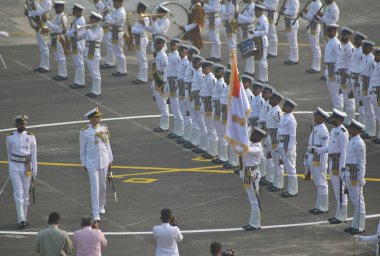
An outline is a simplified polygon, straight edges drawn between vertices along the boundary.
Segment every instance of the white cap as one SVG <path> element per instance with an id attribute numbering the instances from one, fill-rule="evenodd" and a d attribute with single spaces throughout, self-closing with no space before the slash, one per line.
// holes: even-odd
<path id="1" fill-rule="evenodd" d="M 281 100 L 285 97 L 277 91 L 273 91 L 272 93 L 272 97 L 273 96 L 280 98 Z"/>
<path id="2" fill-rule="evenodd" d="M 102 113 L 100 112 L 98 107 L 95 108 L 86 113 L 84 116 L 90 118 L 88 117 L 95 116 L 102 116 Z"/>
<path id="3" fill-rule="evenodd" d="M 182 41 L 178 38 L 171 38 L 170 41 L 170 43 L 174 42 L 178 44 Z"/>
<path id="4" fill-rule="evenodd" d="M 257 9 L 266 10 L 266 7 L 260 4 L 256 4 L 256 2 L 254 5 L 256 10 L 257 7 Z"/>
<path id="5" fill-rule="evenodd" d="M 97 19 L 102 20 L 103 18 L 103 16 L 96 12 L 92 11 L 91 10 L 91 14 L 90 18 L 91 16 Z"/>
<path id="6" fill-rule="evenodd" d="M 167 38 L 163 36 L 157 35 L 159 36 L 155 36 L 154 40 L 156 41 L 160 40 L 164 42 L 165 44 L 167 42 Z"/>
<path id="7" fill-rule="evenodd" d="M 160 4 L 158 8 L 159 9 L 160 9 L 168 13 L 170 12 L 170 10 L 164 6 Z"/>
<path id="8" fill-rule="evenodd" d="M 63 5 L 67 2 L 63 1 L 54 1 L 53 3 L 56 5 Z"/>
<path id="9" fill-rule="evenodd" d="M 368 44 L 374 46 L 375 44 L 375 42 L 368 40 L 362 40 L 362 44 Z"/>
<path id="10" fill-rule="evenodd" d="M 189 50 L 189 52 L 193 53 L 194 55 L 194 53 L 198 55 L 200 54 L 200 50 L 196 47 L 192 45 L 190 45 Z"/>
<path id="11" fill-rule="evenodd" d="M 333 115 L 334 115 L 338 116 L 342 118 L 346 118 L 347 116 L 347 114 L 346 113 L 334 108 L 333 111 Z"/>
<path id="12" fill-rule="evenodd" d="M 354 30 L 346 26 L 342 26 L 344 27 L 341 27 L 340 31 L 342 32 L 340 33 L 345 32 L 349 32 L 351 34 L 355 33 L 354 32 Z"/>
<path id="13" fill-rule="evenodd" d="M 193 61 L 198 60 L 202 62 L 204 59 L 202 56 L 196 54 L 194 55 L 193 56 Z"/>
<path id="14" fill-rule="evenodd" d="M 267 90 L 272 92 L 272 94 L 275 90 L 275 88 L 268 84 L 264 84 L 263 90 Z"/>
<path id="15" fill-rule="evenodd" d="M 264 136 L 266 136 L 267 133 L 265 131 L 258 127 L 254 127 L 252 132 L 257 132 Z"/>
<path id="16" fill-rule="evenodd" d="M 358 31 L 355 31 L 354 34 L 355 36 L 359 36 L 363 38 L 363 39 L 367 39 L 368 37 L 364 34 Z"/>
<path id="17" fill-rule="evenodd" d="M 260 83 L 262 82 L 254 81 L 253 84 L 253 86 L 257 86 L 262 88 L 266 87 L 266 84 Z"/>
<path id="18" fill-rule="evenodd" d="M 354 119 L 352 119 L 350 124 L 349 127 L 352 126 L 353 126 L 362 130 L 365 130 L 365 125 L 363 125 L 363 124 L 359 122 Z"/>
<path id="19" fill-rule="evenodd" d="M 214 69 L 224 69 L 222 70 L 226 69 L 226 66 L 223 65 L 218 63 L 214 63 L 213 65 Z"/>
<path id="20" fill-rule="evenodd" d="M 326 24 L 326 27 L 329 28 L 337 28 L 335 29 L 339 28 L 339 25 L 337 24 Z"/>
<path id="21" fill-rule="evenodd" d="M 147 8 L 150 6 L 143 1 L 139 1 L 138 4 L 139 5 L 141 5 L 145 7 L 146 8 Z"/>
<path id="22" fill-rule="evenodd" d="M 324 118 L 328 118 L 331 116 L 321 108 L 319 107 L 317 107 L 316 112 L 317 113 L 320 115 L 326 117 Z"/>
<path id="23" fill-rule="evenodd" d="M 288 98 L 285 98 L 284 104 L 285 103 L 286 103 L 293 106 L 294 108 L 298 106 L 296 103 Z"/>
<path id="24" fill-rule="evenodd" d="M 242 74 L 244 75 L 241 75 L 242 81 L 243 79 L 244 78 L 250 81 L 251 82 L 255 81 L 254 80 L 254 78 L 253 77 L 246 74 Z"/>
<path id="25" fill-rule="evenodd" d="M 79 8 L 77 9 L 85 10 L 85 6 L 84 8 L 83 6 L 76 3 L 74 3 L 74 7 Z"/>
<path id="26" fill-rule="evenodd" d="M 24 114 L 20 114 L 22 115 L 19 115 L 13 118 L 15 121 L 20 120 L 24 121 L 28 121 L 29 119 L 30 118 L 26 115 Z"/>

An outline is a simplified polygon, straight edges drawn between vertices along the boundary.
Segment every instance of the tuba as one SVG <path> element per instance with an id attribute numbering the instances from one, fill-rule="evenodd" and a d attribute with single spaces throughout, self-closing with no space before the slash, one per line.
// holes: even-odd
<path id="1" fill-rule="evenodd" d="M 69 55 L 71 54 L 70 45 L 70 40 L 66 34 L 67 28 L 63 21 L 63 15 L 61 19 L 62 29 L 62 34 L 64 35 L 59 36 L 58 40 L 59 40 L 61 44 L 65 55 Z"/>
<path id="2" fill-rule="evenodd" d="M 40 17 L 38 16 L 31 17 L 27 16 L 29 23 L 31 27 L 32 28 L 37 31 L 40 29 Z M 28 15 L 26 14 L 30 11 L 35 11 L 36 9 L 34 2 L 34 0 L 26 0 L 24 4 L 25 14 Z"/>

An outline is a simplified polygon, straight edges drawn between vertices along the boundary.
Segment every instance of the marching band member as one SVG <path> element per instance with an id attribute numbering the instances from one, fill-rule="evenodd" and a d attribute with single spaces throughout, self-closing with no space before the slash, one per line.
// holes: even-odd
<path id="1" fill-rule="evenodd" d="M 352 222 L 350 227 L 345 229 L 344 231 L 356 235 L 365 232 L 365 221 L 366 217 L 365 204 L 363 193 L 363 188 L 366 183 L 365 178 L 366 168 L 366 146 L 363 140 L 360 136 L 360 133 L 364 130 L 365 126 L 357 121 L 353 119 L 348 128 L 348 130 L 350 137 L 347 148 L 346 162 L 345 173 L 345 183 L 346 181 L 349 196 L 354 206 L 354 213 Z"/>
<path id="2" fill-rule="evenodd" d="M 49 46 L 47 40 L 42 37 L 41 32 L 41 28 L 38 28 L 38 30 L 36 30 L 36 37 L 39 48 L 40 54 L 40 63 L 38 68 L 34 69 L 34 71 L 41 73 L 45 73 L 50 71 L 49 50 Z M 50 0 L 44 0 L 40 1 L 33 1 L 35 6 L 36 10 L 32 11 L 26 11 L 25 15 L 26 14 L 28 17 L 38 17 L 40 18 L 40 22 L 41 24 L 42 16 L 45 14 L 49 14 L 51 10 L 52 6 L 52 1 Z"/>
<path id="3" fill-rule="evenodd" d="M 221 51 L 220 30 L 219 28 L 221 20 L 219 14 L 221 7 L 220 0 L 207 0 L 203 2 L 203 7 L 206 17 L 206 21 L 205 23 L 208 36 L 211 42 L 211 49 L 210 58 L 207 59 L 214 62 L 217 62 L 221 60 Z"/>
<path id="4" fill-rule="evenodd" d="M 133 42 L 136 53 L 137 63 L 139 67 L 137 79 L 133 83 L 140 84 L 144 84 L 148 82 L 148 61 L 146 55 L 146 50 L 148 43 L 148 39 L 144 27 L 149 26 L 149 19 L 147 16 L 136 21 L 132 27 L 131 30 L 133 37 Z M 136 12 L 139 14 L 144 14 L 149 5 L 140 0 L 138 3 Z"/>
<path id="5" fill-rule="evenodd" d="M 309 147 L 309 152 L 312 153 L 316 152 L 316 154 L 320 155 L 328 152 L 328 163 L 329 173 L 336 201 L 336 210 L 335 217 L 329 219 L 330 224 L 340 224 L 347 221 L 347 196 L 344 192 L 344 180 L 341 176 L 344 172 L 346 158 L 348 139 L 349 135 L 346 129 L 343 125 L 344 118 L 348 117 L 344 112 L 334 109 L 332 115 L 329 119 L 330 123 L 335 126 L 330 132 L 328 145 L 319 147 L 315 146 Z"/>
<path id="6" fill-rule="evenodd" d="M 313 214 L 320 214 L 327 213 L 329 208 L 328 192 L 327 173 L 327 166 L 328 154 L 326 153 L 317 154 L 316 152 L 312 153 L 308 149 L 306 157 L 306 165 L 309 166 L 311 173 L 313 177 L 314 183 L 317 189 L 317 197 L 315 207 L 308 211 Z M 309 147 L 313 146 L 318 147 L 326 147 L 329 142 L 329 133 L 327 128 L 325 124 L 326 119 L 330 118 L 329 114 L 319 107 L 314 111 L 314 122 L 313 129 L 309 137 L 308 143 Z"/>
<path id="7" fill-rule="evenodd" d="M 249 105 L 251 105 L 252 101 L 254 97 L 254 96 L 251 90 L 253 81 L 254 81 L 254 78 L 246 74 L 242 74 L 244 75 L 241 75 L 241 79 L 243 86 L 245 90 Z M 248 116 L 248 120 L 249 119 L 251 112 Z M 249 126 L 249 123 L 248 124 Z"/>
<path id="8" fill-rule="evenodd" d="M 363 40 L 362 43 L 363 59 L 362 57 L 360 68 L 360 94 L 362 102 L 364 107 L 365 119 L 365 128 L 366 126 L 364 133 L 360 136 L 364 139 L 370 139 L 376 136 L 376 125 L 375 114 L 374 109 L 371 103 L 372 98 L 372 94 L 369 89 L 370 77 L 372 73 L 374 61 L 374 57 L 372 53 L 373 47 L 376 43 L 368 40 Z"/>
<path id="9" fill-rule="evenodd" d="M 170 26 L 170 21 L 168 17 L 167 16 L 170 12 L 170 10 L 160 4 L 157 9 L 156 15 L 163 15 L 156 17 L 152 17 L 153 24 L 150 26 L 145 26 L 144 29 L 149 32 L 152 33 L 154 39 L 156 35 L 166 36 Z M 152 41 L 151 48 L 151 50 L 154 54 L 155 50 L 154 41 Z M 133 81 L 138 84 L 142 82 L 137 81 Z M 164 49 L 166 52 L 166 45 Z M 142 24 L 145 25 L 145 24 L 146 23 Z"/>
<path id="10" fill-rule="evenodd" d="M 64 37 L 67 27 L 67 18 L 64 12 L 65 1 L 54 1 L 54 7 L 56 14 L 53 22 L 47 19 L 47 15 L 45 13 L 42 17 L 42 21 L 45 22 L 48 27 L 52 32 L 51 36 L 55 37 L 51 39 L 51 48 L 55 53 L 55 59 L 57 63 L 58 69 L 58 73 L 52 80 L 58 81 L 67 80 L 67 72 L 65 52 L 70 49 L 63 49 L 67 47 L 66 43 L 66 39 Z"/>
<path id="11" fill-rule="evenodd" d="M 327 88 L 328 88 L 329 92 L 334 108 L 343 111 L 343 97 L 341 93 L 338 85 L 336 81 L 335 70 L 336 72 L 336 63 L 339 55 L 339 51 L 341 47 L 341 45 L 337 37 L 337 31 L 340 25 L 332 24 L 327 24 L 327 35 L 329 39 L 325 47 L 324 58 L 324 62 L 326 66 L 325 72 Z"/>
<path id="12" fill-rule="evenodd" d="M 105 215 L 106 197 L 106 182 L 108 171 L 113 161 L 113 156 L 110 143 L 110 134 L 107 125 L 101 123 L 102 114 L 97 107 L 84 115 L 89 119 L 89 124 L 85 126 L 81 129 L 79 138 L 80 142 L 80 158 L 81 164 L 88 173 L 90 181 L 91 189 L 92 213 L 94 221 L 100 222 L 100 215 Z"/>
<path id="13" fill-rule="evenodd" d="M 27 213 L 29 202 L 29 190 L 31 182 L 31 177 L 33 183 L 37 173 L 37 150 L 36 139 L 33 133 L 25 131 L 28 119 L 27 115 L 21 115 L 14 118 L 17 131 L 7 134 L 6 140 L 6 144 L 9 167 L 9 172 L 13 187 L 13 194 L 16 206 L 16 210 L 19 227 L 20 229 L 24 229 L 28 226 Z"/>
<path id="14" fill-rule="evenodd" d="M 225 0 L 221 7 L 220 16 L 221 14 L 221 21 L 225 27 L 224 32 L 226 39 L 227 48 L 229 53 L 230 53 L 234 48 L 236 53 L 237 40 L 237 36 L 235 24 L 233 21 L 234 19 L 234 15 L 237 9 L 238 9 L 238 4 L 234 5 L 232 0 Z M 231 55 L 228 60 L 228 64 L 231 65 Z"/>
<path id="15" fill-rule="evenodd" d="M 253 37 L 252 35 L 248 33 L 248 30 L 254 28 L 255 12 L 255 6 L 252 0 L 242 0 L 245 4 L 240 14 L 236 17 L 236 12 L 235 14 L 235 18 L 237 18 L 238 22 L 241 26 L 241 31 L 240 35 L 241 41 L 244 41 Z M 246 73 L 251 76 L 254 76 L 255 72 L 254 61 L 254 57 L 253 56 L 246 58 L 245 74 Z"/>
<path id="16" fill-rule="evenodd" d="M 126 14 L 125 10 L 123 6 L 123 0 L 113 0 L 113 5 L 114 9 L 110 14 L 107 8 L 103 13 L 104 19 L 109 26 L 109 30 L 107 34 L 108 40 L 107 38 L 108 43 L 110 40 L 112 49 L 116 58 L 116 70 L 111 74 L 114 76 L 126 76 L 127 74 L 126 59 L 123 51 L 124 41 L 123 36 L 124 32 L 123 31 L 126 20 Z"/>
<path id="17" fill-rule="evenodd" d="M 267 60 L 268 44 L 268 36 L 267 38 L 268 33 L 269 25 L 267 17 L 264 14 L 265 7 L 261 5 L 257 4 L 255 4 L 255 8 L 256 24 L 255 29 L 249 32 L 253 34 L 253 37 L 261 37 L 262 43 L 262 58 L 258 60 L 256 60 L 258 63 L 259 68 L 259 72 L 258 81 L 264 83 L 268 83 L 268 64 Z"/>
<path id="18" fill-rule="evenodd" d="M 377 124 L 377 137 L 373 140 L 371 141 L 376 144 L 380 144 L 380 48 L 375 48 L 374 51 L 374 64 L 373 69 L 370 80 L 370 88 L 372 88 L 373 97 L 372 102 L 372 103 L 375 113 Z"/>
<path id="19" fill-rule="evenodd" d="M 201 4 L 201 0 L 191 0 L 191 4 L 189 8 L 189 14 L 188 21 L 189 19 L 189 24 L 185 26 L 180 26 L 180 29 L 185 33 L 183 37 L 184 40 L 188 40 L 190 44 L 191 44 L 198 48 L 198 49 L 202 49 L 203 45 L 203 40 L 201 34 L 201 29 L 204 25 L 204 21 L 205 19 L 204 15 L 204 11 Z"/>
<path id="20" fill-rule="evenodd" d="M 178 96 L 177 93 L 177 89 L 178 85 L 177 80 L 177 69 L 180 64 L 181 58 L 178 52 L 178 45 L 180 42 L 178 38 L 174 38 L 170 40 L 170 52 L 168 57 L 168 61 L 167 76 L 169 87 L 169 92 L 170 104 L 173 115 L 174 125 L 172 133 L 168 135 L 169 138 L 178 139 L 183 135 L 184 125 L 184 120 L 180 109 Z"/>
<path id="21" fill-rule="evenodd" d="M 72 13 L 75 18 L 74 19 L 71 24 L 70 29 L 66 34 L 69 39 L 70 37 L 71 54 L 75 67 L 75 72 L 73 84 L 69 86 L 74 89 L 81 88 L 85 87 L 85 77 L 84 60 L 85 40 L 83 39 L 78 40 L 74 33 L 76 30 L 76 26 L 82 26 L 86 24 L 85 18 L 83 17 L 82 13 L 85 8 L 75 2 Z"/>
<path id="22" fill-rule="evenodd" d="M 115 56 L 114 52 L 112 48 L 112 42 L 108 36 L 104 36 L 102 40 L 102 41 L 106 48 L 106 62 L 99 66 L 103 69 L 110 69 L 115 67 Z M 112 12 L 113 8 L 113 0 L 94 0 L 94 3 L 97 11 L 102 15 L 103 15 L 106 10 L 108 10 L 108 13 Z M 102 27 L 104 33 L 108 33 L 109 31 L 109 27 L 107 23 L 104 23 Z"/>
<path id="23" fill-rule="evenodd" d="M 347 27 L 341 27 L 340 39 L 341 45 L 336 62 L 335 68 L 338 73 L 338 78 L 340 90 L 342 91 L 343 97 L 344 109 L 348 117 L 345 120 L 345 124 L 350 124 L 351 120 L 355 118 L 355 102 L 353 93 L 349 93 L 352 91 L 347 87 L 348 69 L 353 50 L 353 45 L 351 42 L 351 36 L 354 31 Z"/>
<path id="24" fill-rule="evenodd" d="M 77 32 L 76 30 L 74 33 L 77 37 L 78 40 L 82 39 L 86 39 L 86 46 L 84 54 L 85 55 L 86 63 L 90 76 L 92 80 L 92 87 L 90 92 L 85 95 L 91 97 L 97 97 L 101 95 L 101 74 L 99 68 L 99 64 L 101 57 L 100 45 L 102 41 L 103 35 L 103 30 L 98 23 L 104 18 L 101 15 L 95 12 L 91 12 L 89 19 L 89 24 L 94 24 L 87 29 Z"/>
<path id="25" fill-rule="evenodd" d="M 273 185 L 268 187 L 269 192 L 275 192 L 279 191 L 283 189 L 283 176 L 284 170 L 283 166 L 280 162 L 280 157 L 278 144 L 279 140 L 278 135 L 278 130 L 281 119 L 283 115 L 281 108 L 280 109 L 279 104 L 284 97 L 279 93 L 277 91 L 273 91 L 271 96 L 269 100 L 269 103 L 271 107 L 266 117 L 266 128 L 269 136 L 269 140 L 267 141 L 267 145 L 270 151 L 271 157 L 273 158 L 275 173 L 274 171 L 274 176 Z"/>
<path id="26" fill-rule="evenodd" d="M 319 41 L 321 29 L 320 24 L 316 21 L 314 19 L 319 9 L 321 8 L 322 4 L 320 0 L 313 0 L 310 4 L 308 9 L 305 9 L 303 13 L 301 13 L 301 17 L 309 22 L 307 29 L 307 33 L 308 39 L 313 56 L 312 63 L 311 67 L 305 72 L 309 73 L 319 73 L 321 70 L 321 50 Z"/>
<path id="27" fill-rule="evenodd" d="M 246 190 L 247 195 L 250 202 L 251 208 L 250 218 L 248 224 L 243 226 L 244 231 L 250 231 L 257 230 L 261 229 L 261 206 L 259 200 L 259 186 L 260 176 L 259 163 L 262 158 L 263 154 L 263 148 L 261 143 L 262 139 L 266 136 L 266 132 L 261 129 L 257 127 L 253 127 L 252 132 L 250 136 L 249 149 L 247 154 L 243 158 L 243 171 L 240 171 L 241 177 L 243 180 L 244 187 Z"/>
<path id="28" fill-rule="evenodd" d="M 327 38 L 327 30 L 328 24 L 338 24 L 340 11 L 337 5 L 334 0 L 325 0 L 325 7 L 323 11 L 321 9 L 317 14 L 317 15 L 316 19 L 323 24 L 323 36 Z"/>
<path id="29" fill-rule="evenodd" d="M 268 49 L 268 53 L 267 58 L 272 58 L 277 57 L 277 47 L 278 45 L 277 28 L 274 23 L 277 18 L 277 9 L 279 4 L 279 0 L 263 0 L 262 5 L 266 8 L 268 21 L 269 23 L 268 34 L 269 44 Z"/>
<path id="30" fill-rule="evenodd" d="M 297 20 L 294 25 L 295 16 L 296 17 L 299 11 L 299 0 L 287 0 L 283 10 L 282 11 L 284 15 L 285 23 L 285 30 L 287 37 L 287 38 L 289 45 L 289 55 L 288 60 L 284 61 L 284 64 L 290 65 L 294 65 L 299 63 L 298 48 L 298 41 L 297 37 L 299 25 Z"/>
<path id="31" fill-rule="evenodd" d="M 213 159 L 211 162 L 218 164 L 223 164 L 227 162 L 228 158 L 228 144 L 224 137 L 224 132 L 225 134 L 224 128 L 223 119 L 222 121 L 223 116 L 221 108 L 221 98 L 224 91 L 226 87 L 226 83 L 224 79 L 224 71 L 226 67 L 215 62 L 213 66 L 214 70 L 213 72 L 215 76 L 216 81 L 212 96 L 214 114 L 213 112 L 214 120 L 214 124 L 216 131 L 218 139 L 218 151 L 217 158 Z M 226 105 L 228 103 L 222 102 Z"/>
<path id="32" fill-rule="evenodd" d="M 359 87 L 360 69 L 362 59 L 364 55 L 362 49 L 362 40 L 367 39 L 367 36 L 358 31 L 354 31 L 354 39 L 353 44 L 354 46 L 349 65 L 349 86 L 354 95 L 355 103 L 357 109 L 359 114 L 359 122 L 364 123 L 364 117 L 365 119 L 364 107 L 361 99 Z"/>
<path id="33" fill-rule="evenodd" d="M 297 121 L 292 113 L 297 104 L 293 101 L 287 98 L 285 98 L 282 109 L 284 113 L 280 121 L 278 129 L 279 139 L 279 153 L 284 165 L 284 169 L 288 176 L 288 190 L 280 195 L 285 198 L 297 196 L 298 194 L 298 183 L 296 169 L 296 146 L 297 144 L 296 139 Z"/>
<path id="34" fill-rule="evenodd" d="M 152 84 L 153 94 L 157 105 L 161 115 L 160 122 L 158 127 L 154 128 L 154 132 L 161 132 L 169 130 L 169 108 L 166 99 L 166 95 L 168 92 L 167 76 L 168 58 L 164 50 L 164 46 L 167 41 L 166 37 L 160 36 L 156 36 L 155 38 L 156 54 L 155 58 L 152 64 L 153 79 Z"/>

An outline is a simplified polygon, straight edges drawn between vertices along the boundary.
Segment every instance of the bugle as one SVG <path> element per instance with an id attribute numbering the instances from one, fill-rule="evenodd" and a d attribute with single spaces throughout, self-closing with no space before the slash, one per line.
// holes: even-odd
<path id="1" fill-rule="evenodd" d="M 100 22 L 98 22 L 96 23 L 87 24 L 83 25 L 75 25 L 75 26 L 76 31 L 79 31 L 85 29 L 89 29 L 93 27 L 101 25 L 100 24 Z"/>

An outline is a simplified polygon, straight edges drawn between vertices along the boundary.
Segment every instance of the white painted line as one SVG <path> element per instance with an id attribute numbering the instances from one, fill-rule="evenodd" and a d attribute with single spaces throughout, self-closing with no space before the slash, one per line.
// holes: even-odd
<path id="1" fill-rule="evenodd" d="M 298 223 L 292 224 L 273 225 L 269 226 L 262 226 L 262 229 L 274 229 L 294 227 L 309 226 L 321 225 L 330 223 L 327 221 L 319 221 L 317 222 Z M 207 233 L 230 232 L 243 231 L 243 228 L 225 228 L 223 229 L 213 229 L 191 230 L 184 230 L 180 233 L 187 234 Z M 102 233 L 108 236 L 118 236 L 139 235 L 152 235 L 152 231 L 141 231 L 139 232 L 104 232 Z M 17 231 L 0 231 L 0 235 L 35 235 L 39 232 Z M 368 216 L 367 214 L 366 219 L 368 219 L 380 217 L 380 214 L 373 214 Z M 73 232 L 68 232 L 69 235 L 73 235 Z M 354 218 L 349 218 L 346 220 L 351 220 Z M 331 225 L 334 226 L 336 225 Z"/>

